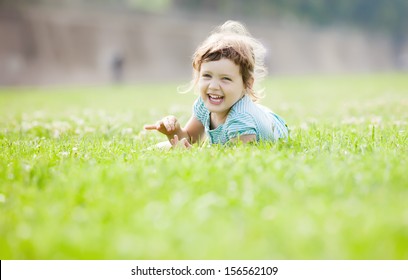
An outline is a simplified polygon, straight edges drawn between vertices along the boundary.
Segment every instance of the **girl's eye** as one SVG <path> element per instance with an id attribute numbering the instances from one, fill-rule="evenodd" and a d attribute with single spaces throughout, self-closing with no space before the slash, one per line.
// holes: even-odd
<path id="1" fill-rule="evenodd" d="M 224 77 L 223 79 L 229 81 L 233 81 L 228 77 Z"/>
<path id="2" fill-rule="evenodd" d="M 202 77 L 209 78 L 211 78 L 211 75 L 207 74 L 203 74 Z"/>

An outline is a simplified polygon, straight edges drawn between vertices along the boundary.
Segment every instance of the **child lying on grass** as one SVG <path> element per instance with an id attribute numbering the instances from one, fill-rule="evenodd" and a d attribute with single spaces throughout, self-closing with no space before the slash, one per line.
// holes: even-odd
<path id="1" fill-rule="evenodd" d="M 161 147 L 175 147 L 190 148 L 192 144 L 200 142 L 207 137 L 211 144 L 224 144 L 239 141 L 243 143 L 265 141 L 275 141 L 281 138 L 285 140 L 288 136 L 288 129 L 283 119 L 267 108 L 256 103 L 261 98 L 254 90 L 254 83 L 266 75 L 264 64 L 265 49 L 262 44 L 251 36 L 241 23 L 233 21 L 228 21 L 213 32 L 197 49 L 193 56 L 193 62 L 194 76 L 190 90 L 194 87 L 198 87 L 199 95 L 193 106 L 193 113 L 186 125 L 182 127 L 175 116 L 166 116 L 155 124 L 143 126 L 147 130 L 156 130 L 166 135 L 169 141 L 157 144 Z"/>

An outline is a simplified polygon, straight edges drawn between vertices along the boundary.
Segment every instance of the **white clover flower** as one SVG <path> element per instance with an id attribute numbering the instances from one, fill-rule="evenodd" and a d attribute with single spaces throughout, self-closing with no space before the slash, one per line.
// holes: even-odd
<path id="1" fill-rule="evenodd" d="M 382 122 L 382 117 L 380 116 L 373 116 L 371 119 L 371 124 L 378 125 Z"/>
<path id="2" fill-rule="evenodd" d="M 53 132 L 53 138 L 59 138 L 60 137 L 60 133 L 58 129 L 57 131 L 56 128 Z"/>
<path id="3" fill-rule="evenodd" d="M 62 157 L 67 157 L 69 154 L 69 152 L 65 151 L 61 152 L 58 154 Z"/>
<path id="4" fill-rule="evenodd" d="M 308 130 L 309 129 L 309 125 L 307 123 L 303 122 L 300 126 L 300 128 L 304 130 Z"/>
<path id="5" fill-rule="evenodd" d="M 133 129 L 131 128 L 124 128 L 123 130 L 122 128 L 121 134 L 124 135 L 128 135 L 133 133 Z"/>
<path id="6" fill-rule="evenodd" d="M 29 171 L 33 168 L 28 164 L 23 164 L 22 166 L 25 171 Z"/>

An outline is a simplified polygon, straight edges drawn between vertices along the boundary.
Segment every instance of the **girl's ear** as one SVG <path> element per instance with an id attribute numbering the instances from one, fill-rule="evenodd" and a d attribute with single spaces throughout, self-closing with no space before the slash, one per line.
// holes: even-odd
<path id="1" fill-rule="evenodd" d="M 250 77 L 247 82 L 246 84 L 246 88 L 252 89 L 254 82 L 254 78 L 252 77 Z"/>

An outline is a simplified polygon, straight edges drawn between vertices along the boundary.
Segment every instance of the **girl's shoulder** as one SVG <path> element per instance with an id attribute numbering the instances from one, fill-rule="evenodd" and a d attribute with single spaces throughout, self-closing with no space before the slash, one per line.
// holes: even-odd
<path id="1" fill-rule="evenodd" d="M 205 106 L 205 105 L 200 95 L 195 101 L 193 105 L 193 110 L 196 112 L 207 112 L 208 110 Z"/>
<path id="2" fill-rule="evenodd" d="M 208 122 L 207 121 L 209 117 L 209 112 L 207 108 L 205 106 L 203 101 L 201 97 L 198 97 L 194 103 L 193 106 L 193 115 L 204 124 Z"/>
<path id="3" fill-rule="evenodd" d="M 253 102 L 249 96 L 245 95 L 245 96 L 241 98 L 238 102 L 235 103 L 231 109 L 231 112 L 234 114 L 239 114 L 237 115 L 246 114 L 257 114 L 260 110 L 264 111 L 263 110 L 257 103 Z"/>

